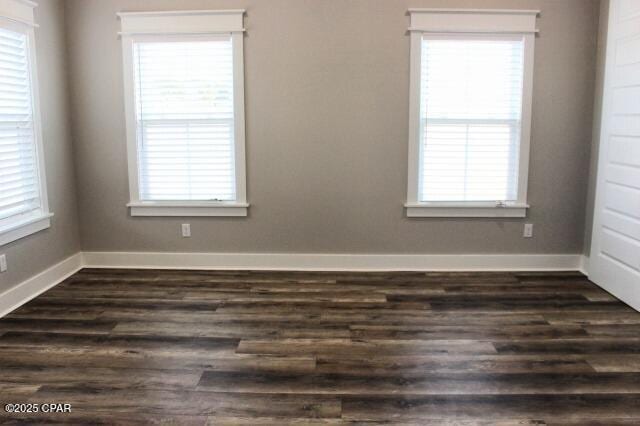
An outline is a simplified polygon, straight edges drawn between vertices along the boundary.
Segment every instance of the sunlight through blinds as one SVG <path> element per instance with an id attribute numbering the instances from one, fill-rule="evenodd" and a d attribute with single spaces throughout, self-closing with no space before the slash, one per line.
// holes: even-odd
<path id="1" fill-rule="evenodd" d="M 34 131 L 32 92 L 29 62 L 29 45 L 27 35 L 4 29 L 0 29 L 0 226 L 9 226 L 14 222 L 19 222 L 27 216 L 37 212 L 41 209 L 38 164 Z"/>
<path id="2" fill-rule="evenodd" d="M 518 191 L 518 169 L 522 103 L 524 44 L 523 38 L 442 38 L 434 36 L 424 36 L 422 43 L 421 96 L 421 123 L 420 201 L 469 202 L 492 202 L 516 200 Z"/>
<path id="3" fill-rule="evenodd" d="M 231 36 L 221 36 L 213 39 L 169 42 L 134 42 L 134 55 L 140 198 L 146 200 L 235 201 L 233 70 L 233 52 Z"/>

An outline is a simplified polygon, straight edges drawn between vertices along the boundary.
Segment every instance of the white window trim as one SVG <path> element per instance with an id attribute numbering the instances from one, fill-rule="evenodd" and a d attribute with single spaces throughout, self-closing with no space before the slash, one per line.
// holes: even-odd
<path id="1" fill-rule="evenodd" d="M 51 224 L 51 217 L 53 217 L 53 213 L 47 213 L 45 214 L 31 215 L 21 222 L 15 223 L 1 229 L 0 232 L 0 246 L 4 245 L 43 230 L 49 228 Z"/>
<path id="2" fill-rule="evenodd" d="M 405 204 L 408 217 L 526 217 L 528 206 L 527 198 L 530 146 L 534 54 L 535 36 L 537 32 L 535 27 L 538 10 L 471 9 L 409 9 L 411 23 L 409 28 L 411 41 L 410 68 L 410 101 L 407 200 Z M 425 34 L 442 35 L 460 34 L 481 35 L 502 35 L 515 34 L 522 35 L 525 43 L 524 52 L 524 63 L 521 137 L 519 155 L 518 194 L 517 201 L 506 203 L 482 202 L 457 203 L 445 202 L 419 202 L 420 167 L 422 151 L 420 129 L 421 60 L 422 39 Z"/>
<path id="3" fill-rule="evenodd" d="M 35 22 L 34 9 L 38 4 L 28 0 L 0 0 L 0 26 L 9 30 L 21 32 L 27 35 L 29 46 L 29 68 L 31 83 L 35 150 L 38 170 L 39 190 L 41 206 L 40 210 L 37 214 L 25 215 L 23 220 L 12 223 L 0 228 L 0 246 L 7 244 L 48 228 L 51 226 L 51 219 L 53 215 L 49 210 L 47 191 L 41 118 L 38 74 L 37 67 L 35 37 L 35 30 L 38 26 Z"/>
<path id="4" fill-rule="evenodd" d="M 131 216 L 233 216 L 237 217 L 242 216 L 247 216 L 247 211 L 249 204 L 236 202 L 232 203 L 218 202 L 189 202 L 188 204 L 184 202 L 152 202 L 142 201 L 129 203 L 127 205 L 131 210 Z"/>
<path id="5" fill-rule="evenodd" d="M 249 206 L 246 193 L 245 124 L 244 93 L 243 34 L 243 20 L 244 10 L 191 10 L 185 11 L 140 12 L 124 12 L 118 13 L 121 23 L 121 31 L 124 77 L 124 90 L 130 201 L 127 205 L 132 216 L 247 216 Z M 201 201 L 148 201 L 140 199 L 135 111 L 133 52 L 133 42 L 160 36 L 196 36 L 226 33 L 231 35 L 233 47 L 235 150 L 235 172 L 236 198 L 235 202 Z"/>

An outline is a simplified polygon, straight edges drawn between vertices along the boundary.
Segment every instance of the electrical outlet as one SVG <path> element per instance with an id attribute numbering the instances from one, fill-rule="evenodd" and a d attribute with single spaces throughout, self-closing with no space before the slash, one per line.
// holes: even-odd
<path id="1" fill-rule="evenodd" d="M 182 233 L 182 237 L 186 238 L 191 237 L 191 233 L 190 224 L 182 224 L 181 227 Z"/>
<path id="2" fill-rule="evenodd" d="M 7 266 L 6 255 L 2 254 L 4 255 L 0 255 L 0 272 L 6 272 L 7 270 Z"/>
<path id="3" fill-rule="evenodd" d="M 525 224 L 524 226 L 523 237 L 526 238 L 532 238 L 533 236 L 533 224 Z"/>

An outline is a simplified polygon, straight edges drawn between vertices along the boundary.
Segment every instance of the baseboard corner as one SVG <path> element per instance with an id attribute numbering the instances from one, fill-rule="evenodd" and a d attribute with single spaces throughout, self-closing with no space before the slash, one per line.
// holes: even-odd
<path id="1" fill-rule="evenodd" d="M 14 286 L 0 294 L 0 319 L 34 298 L 63 281 L 78 271 L 83 268 L 83 254 L 78 252 L 28 279 Z"/>
<path id="2" fill-rule="evenodd" d="M 579 271 L 588 277 L 589 275 L 589 267 L 590 257 L 587 255 L 582 255 L 581 258 Z"/>

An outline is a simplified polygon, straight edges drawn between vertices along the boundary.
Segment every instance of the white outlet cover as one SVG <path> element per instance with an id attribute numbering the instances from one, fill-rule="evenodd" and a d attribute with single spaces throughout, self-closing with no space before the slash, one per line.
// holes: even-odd
<path id="1" fill-rule="evenodd" d="M 7 270 L 7 266 L 6 255 L 0 255 L 0 272 L 6 272 Z"/>
<path id="2" fill-rule="evenodd" d="M 528 238 L 532 238 L 533 234 L 533 224 L 525 224 L 524 226 L 523 237 Z"/>
<path id="3" fill-rule="evenodd" d="M 182 224 L 181 228 L 182 230 L 182 236 L 185 237 L 190 237 L 191 235 L 190 224 Z"/>

